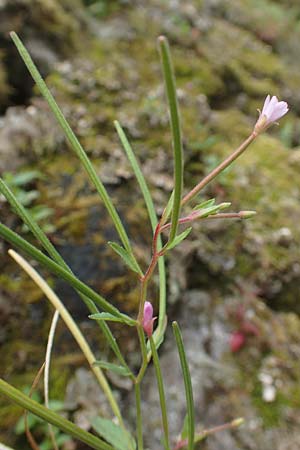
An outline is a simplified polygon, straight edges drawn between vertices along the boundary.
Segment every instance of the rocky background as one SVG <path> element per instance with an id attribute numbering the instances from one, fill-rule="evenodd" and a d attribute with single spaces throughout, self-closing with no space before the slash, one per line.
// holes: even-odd
<path id="1" fill-rule="evenodd" d="M 199 428 L 215 426 L 241 416 L 247 421 L 238 431 L 226 431 L 209 437 L 200 447 L 205 450 L 297 450 L 300 442 L 300 319 L 299 287 L 300 265 L 300 188 L 298 175 L 300 167 L 300 6 L 298 0 L 84 0 L 1 0 L 0 6 L 0 167 L 2 175 L 38 220 L 78 276 L 128 313 L 135 314 L 137 303 L 137 281 L 110 252 L 105 243 L 116 237 L 106 212 L 88 183 L 85 173 L 67 145 L 45 102 L 38 94 L 8 35 L 12 29 L 20 34 L 105 184 L 126 224 L 139 259 L 144 267 L 149 259 L 150 229 L 144 204 L 111 122 L 117 118 L 125 128 L 151 188 L 158 213 L 162 209 L 172 189 L 171 143 L 156 38 L 162 33 L 168 35 L 172 48 L 183 124 L 186 176 L 186 188 L 191 187 L 249 134 L 265 97 L 269 93 L 288 101 L 291 111 L 280 123 L 258 139 L 241 158 L 203 193 L 203 199 L 216 197 L 218 202 L 231 201 L 233 211 L 256 209 L 258 216 L 244 222 L 210 221 L 197 224 L 192 234 L 168 259 L 169 320 L 178 320 L 182 327 L 191 367 Z M 28 390 L 43 359 L 52 311 L 39 291 L 6 256 L 8 246 L 2 241 L 0 284 L 0 373 L 11 383 Z M 51 379 L 51 397 L 59 402 L 59 408 L 80 425 L 89 427 L 89 416 L 109 413 L 86 368 L 83 359 L 64 326 L 60 324 L 56 338 Z M 172 435 L 175 439 L 181 428 L 185 412 L 181 374 L 172 336 L 168 333 L 161 355 L 168 396 Z M 70 288 L 43 271 L 70 309 L 99 355 L 109 356 L 101 337 L 87 316 L 87 311 Z M 151 369 L 144 382 L 144 413 L 148 449 L 161 448 L 160 418 L 156 386 Z M 16 434 L 15 425 L 23 411 L 0 398 L 0 440 L 17 448 L 28 449 L 20 422 Z M 114 377 L 111 381 L 117 390 L 130 426 L 134 426 L 130 385 Z M 132 367 L 139 365 L 135 338 L 124 329 L 115 331 Z M 1 220 L 31 240 L 30 236 L 1 197 Z M 34 423 L 32 429 L 44 448 L 50 448 L 42 424 Z M 75 443 L 66 442 L 62 449 L 80 449 Z M 158 292 L 154 282 L 151 292 L 154 303 Z"/>

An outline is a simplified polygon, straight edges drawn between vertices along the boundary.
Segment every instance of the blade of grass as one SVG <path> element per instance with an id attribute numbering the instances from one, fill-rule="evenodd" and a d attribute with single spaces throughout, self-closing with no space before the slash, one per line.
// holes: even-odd
<path id="1" fill-rule="evenodd" d="M 178 222 L 180 216 L 181 202 L 181 198 L 183 186 L 183 153 L 181 131 L 179 112 L 176 90 L 174 74 L 169 46 L 167 38 L 161 35 L 158 39 L 160 50 L 166 92 L 168 101 L 173 144 L 174 160 L 174 197 L 171 220 L 171 226 L 168 244 L 171 243 L 175 237 L 177 232 Z"/>
<path id="2" fill-rule="evenodd" d="M 176 343 L 178 350 L 181 365 L 183 376 L 185 388 L 187 409 L 188 431 L 188 443 L 187 450 L 194 450 L 195 428 L 195 417 L 194 406 L 193 393 L 190 373 L 185 352 L 183 341 L 180 329 L 177 322 L 173 322 L 172 325 Z"/>
<path id="3" fill-rule="evenodd" d="M 70 331 L 88 362 L 92 371 L 103 390 L 107 398 L 114 413 L 122 425 L 123 423 L 121 413 L 105 377 L 100 368 L 94 365 L 96 359 L 87 342 L 73 318 L 58 297 L 45 281 L 37 272 L 26 260 L 13 250 L 9 250 L 9 254 L 30 277 L 46 296 L 51 303 L 58 312 Z"/>
<path id="4" fill-rule="evenodd" d="M 141 170 L 137 159 L 124 131 L 118 121 L 114 121 L 114 124 L 121 142 L 134 172 L 144 198 L 153 232 L 154 232 L 158 222 L 152 198 L 144 176 Z M 162 341 L 165 328 L 166 316 L 166 281 L 165 262 L 163 257 L 161 257 L 158 262 L 159 280 L 159 284 L 160 288 L 159 293 L 159 313 L 158 324 L 153 337 L 156 342 Z M 161 237 L 159 236 L 157 243 L 157 249 L 161 251 L 162 245 Z"/>
<path id="5" fill-rule="evenodd" d="M 62 417 L 53 411 L 48 409 L 42 405 L 31 399 L 20 391 L 9 384 L 2 379 L 0 379 L 0 393 L 9 398 L 18 405 L 34 414 L 49 423 L 55 426 L 69 435 L 72 436 L 96 450 L 114 450 L 113 447 L 107 444 L 99 438 L 78 427 L 68 420 Z"/>
<path id="6" fill-rule="evenodd" d="M 139 267 L 132 250 L 129 239 L 121 220 L 103 184 L 99 178 L 91 162 L 64 116 L 62 112 L 41 76 L 30 55 L 15 32 L 11 32 L 10 35 L 19 53 L 31 75 L 48 104 L 62 129 L 72 149 L 80 160 L 90 179 L 100 196 L 112 220 L 122 242 L 125 248 L 135 261 L 137 266 Z"/>
<path id="7" fill-rule="evenodd" d="M 48 269 L 53 273 L 69 283 L 72 287 L 88 297 L 98 305 L 105 311 L 111 314 L 115 315 L 124 319 L 124 323 L 135 324 L 135 321 L 128 316 L 122 313 L 115 307 L 109 303 L 101 296 L 65 269 L 60 266 L 17 234 L 1 223 L 0 224 L 0 236 L 7 241 L 16 246 Z"/>
<path id="8" fill-rule="evenodd" d="M 27 226 L 32 233 L 55 262 L 72 274 L 73 272 L 49 240 L 44 232 L 27 210 L 26 210 L 6 184 L 5 181 L 0 178 L 0 192 L 6 199 L 14 210 Z M 99 328 L 101 329 L 111 348 L 122 365 L 128 368 L 127 364 L 109 327 L 106 323 L 98 323 Z M 98 313 L 99 311 L 94 302 L 90 299 L 79 292 L 80 296 L 92 314 Z"/>

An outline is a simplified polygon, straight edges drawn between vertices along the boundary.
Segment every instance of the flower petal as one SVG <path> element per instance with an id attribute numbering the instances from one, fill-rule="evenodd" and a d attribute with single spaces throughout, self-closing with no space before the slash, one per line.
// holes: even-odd
<path id="1" fill-rule="evenodd" d="M 280 101 L 282 102 L 278 102 L 278 103 L 272 112 L 269 118 L 270 123 L 271 122 L 275 122 L 288 112 L 288 106 L 286 102 Z"/>
<path id="2" fill-rule="evenodd" d="M 268 121 L 269 121 L 272 114 L 274 110 L 274 109 L 278 103 L 278 100 L 276 96 L 273 96 L 270 101 L 268 105 L 265 110 L 265 113 L 264 113 L 266 116 Z"/>
<path id="3" fill-rule="evenodd" d="M 266 114 L 265 113 L 265 111 L 268 106 L 270 102 L 270 95 L 267 95 L 266 99 L 265 100 L 261 114 L 262 115 Z"/>

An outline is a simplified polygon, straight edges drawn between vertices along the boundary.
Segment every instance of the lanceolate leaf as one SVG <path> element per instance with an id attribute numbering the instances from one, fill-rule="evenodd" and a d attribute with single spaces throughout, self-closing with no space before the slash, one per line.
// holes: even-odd
<path id="1" fill-rule="evenodd" d="M 192 385 L 190 373 L 185 351 L 182 337 L 180 329 L 176 321 L 172 325 L 175 338 L 180 360 L 183 376 L 185 388 L 187 409 L 187 438 L 188 442 L 187 449 L 192 450 L 194 449 L 195 430 L 195 414 Z"/>
<path id="2" fill-rule="evenodd" d="M 64 432 L 73 437 L 83 442 L 90 448 L 97 450 L 112 450 L 114 448 L 99 438 L 78 427 L 74 424 L 60 415 L 38 403 L 30 398 L 22 392 L 7 383 L 2 379 L 0 379 L 0 393 L 12 400 L 14 403 L 31 412 L 45 421 L 57 427 Z"/>
<path id="3" fill-rule="evenodd" d="M 173 248 L 182 242 L 188 235 L 191 232 L 192 228 L 193 227 L 189 227 L 180 234 L 176 236 L 174 240 L 170 244 L 167 248 L 169 250 Z"/>
<path id="4" fill-rule="evenodd" d="M 128 267 L 133 271 L 139 274 L 139 275 L 143 275 L 139 267 L 136 263 L 136 262 L 128 252 L 121 246 L 117 243 L 113 242 L 108 242 L 108 243 L 113 250 L 120 256 Z"/>
<path id="5" fill-rule="evenodd" d="M 188 416 L 186 413 L 186 416 L 185 416 L 183 425 L 181 433 L 181 439 L 184 440 L 188 438 Z"/>
<path id="6" fill-rule="evenodd" d="M 33 258 L 59 277 L 68 282 L 73 288 L 86 296 L 93 301 L 105 311 L 122 318 L 127 317 L 123 314 L 115 307 L 109 303 L 100 295 L 88 286 L 82 282 L 70 272 L 56 263 L 16 233 L 11 230 L 0 222 L 0 236 L 4 239 L 17 247 Z"/>
<path id="7" fill-rule="evenodd" d="M 215 205 L 215 199 L 213 198 L 208 200 L 207 200 L 201 203 L 194 208 L 195 209 L 204 209 L 212 206 Z"/>
<path id="8" fill-rule="evenodd" d="M 114 121 L 115 125 L 122 144 L 132 167 L 145 201 L 149 216 L 153 232 L 154 232 L 157 224 L 157 218 L 155 209 L 152 198 L 143 174 L 140 168 L 139 163 L 127 138 L 124 131 L 118 122 Z M 160 287 L 159 292 L 159 309 L 158 326 L 155 331 L 153 337 L 156 343 L 163 340 L 163 335 L 165 327 L 166 309 L 166 279 L 164 258 L 160 257 L 158 262 L 159 278 L 159 283 Z M 157 244 L 158 250 L 160 250 L 162 246 L 160 235 Z M 172 208 L 173 202 L 171 205 L 171 210 Z"/>
<path id="9" fill-rule="evenodd" d="M 49 106 L 62 129 L 72 149 L 77 156 L 79 158 L 91 181 L 95 187 L 103 202 L 111 218 L 123 244 L 127 251 L 131 254 L 133 259 L 135 259 L 131 247 L 130 242 L 122 222 L 114 206 L 110 197 L 103 184 L 99 178 L 94 167 L 85 152 L 70 126 L 41 76 L 30 55 L 19 38 L 16 33 L 12 32 L 10 35 L 31 75 Z"/>
<path id="10" fill-rule="evenodd" d="M 217 213 L 227 208 L 232 204 L 228 202 L 225 202 L 218 205 L 214 205 L 203 208 L 199 205 L 194 208 L 194 211 L 199 210 L 199 218 L 204 218 Z"/>
<path id="11" fill-rule="evenodd" d="M 97 417 L 92 421 L 92 425 L 95 431 L 101 436 L 117 450 L 132 450 L 136 448 L 135 442 L 132 436 L 126 431 L 120 427 L 110 420 L 101 417 Z"/>
<path id="12" fill-rule="evenodd" d="M 113 372 L 119 375 L 127 377 L 131 375 L 131 373 L 126 367 L 122 366 L 107 362 L 108 361 L 100 361 L 96 360 L 94 364 L 102 369 L 108 370 Z"/>
<path id="13" fill-rule="evenodd" d="M 112 314 L 103 312 L 104 313 L 98 313 L 90 315 L 89 314 L 89 318 L 94 320 L 101 321 L 110 321 L 117 322 L 126 323 L 127 325 L 134 326 L 136 325 L 136 321 L 122 314 L 121 313 L 118 317 Z"/>
<path id="14" fill-rule="evenodd" d="M 181 197 L 183 185 L 183 150 L 180 121 L 179 112 L 176 89 L 174 73 L 168 41 L 165 36 L 160 36 L 158 40 L 159 42 L 161 57 L 163 74 L 165 83 L 165 88 L 168 101 L 173 144 L 174 164 L 174 198 L 172 212 L 171 228 L 170 231 L 169 241 L 172 242 L 176 236 L 181 205 Z"/>

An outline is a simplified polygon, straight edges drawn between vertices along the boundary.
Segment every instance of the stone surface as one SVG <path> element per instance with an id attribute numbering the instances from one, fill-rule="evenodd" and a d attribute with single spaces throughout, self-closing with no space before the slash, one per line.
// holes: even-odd
<path id="1" fill-rule="evenodd" d="M 172 189 L 171 142 L 161 73 L 155 40 L 159 34 L 166 33 L 170 40 L 176 74 L 184 137 L 186 189 L 193 186 L 250 133 L 266 94 L 277 95 L 290 103 L 291 111 L 280 123 L 258 139 L 237 162 L 206 189 L 201 199 L 216 197 L 218 202 L 232 201 L 232 211 L 257 209 L 257 216 L 244 222 L 206 221 L 196 224 L 188 240 L 168 258 L 169 320 L 178 320 L 182 328 L 192 373 L 199 427 L 213 427 L 243 415 L 247 422 L 240 430 L 223 432 L 209 437 L 203 445 L 205 450 L 264 449 L 296 450 L 299 437 L 299 369 L 298 365 L 299 321 L 299 201 L 300 134 L 299 121 L 299 6 L 297 1 L 246 0 L 158 1 L 115 2 L 107 17 L 82 16 L 82 7 L 72 8 L 71 2 L 13 0 L 0 2 L 7 19 L 1 22 L 4 52 L 0 57 L 0 98 L 7 107 L 14 86 L 19 105 L 26 98 L 26 105 L 10 107 L 0 121 L 1 171 L 16 170 L 25 164 L 38 169 L 46 176 L 34 185 L 41 193 L 40 201 L 55 209 L 53 221 L 57 231 L 50 236 L 77 273 L 102 294 L 130 313 L 136 311 L 138 294 L 136 281 L 108 249 L 105 243 L 115 237 L 112 227 L 77 160 L 66 144 L 45 103 L 36 93 L 31 101 L 32 84 L 8 39 L 7 31 L 13 28 L 20 31 L 53 92 L 124 218 L 137 255 L 144 267 L 149 259 L 150 230 L 144 204 L 111 122 L 116 118 L 121 122 L 140 161 L 153 195 L 157 211 L 161 212 Z M 0 340 L 10 336 L 12 344 L 5 347 L 6 374 L 28 371 L 39 364 L 42 350 L 31 344 L 26 326 L 13 335 L 13 327 L 7 324 L 12 313 L 1 296 L 0 306 L 5 318 Z M 168 397 L 172 439 L 179 433 L 185 412 L 184 394 L 179 363 L 172 336 L 168 331 L 166 342 L 160 350 Z M 22 310 L 21 321 L 28 312 L 31 321 L 50 317 L 33 302 L 40 298 L 21 277 L 17 285 L 15 269 L 3 259 L 1 286 L 5 299 L 13 296 L 15 305 Z M 159 448 L 161 435 L 157 390 L 151 369 L 145 381 L 143 406 L 148 448 Z M 87 312 L 72 291 L 59 283 L 57 288 L 95 345 L 97 331 L 87 319 Z M 241 351 L 231 353 L 229 344 L 232 333 L 244 330 L 245 323 L 258 330 L 258 334 L 248 333 Z M 132 365 L 137 368 L 136 339 L 122 330 L 117 332 Z M 131 396 L 121 387 L 125 409 L 134 428 Z M 24 285 L 32 306 L 22 309 Z M 149 296 L 156 304 L 157 282 L 151 285 Z M 59 346 L 65 353 L 71 344 L 60 336 Z M 7 426 L 12 426 L 15 411 L 8 415 L 0 411 L 0 417 L 8 417 Z M 16 83 L 6 61 L 12 61 L 13 72 L 22 75 Z M 20 225 L 11 214 L 6 221 L 18 229 Z M 12 293 L 9 281 L 13 271 L 14 286 L 21 288 Z M 63 397 L 64 382 L 56 388 L 57 395 Z M 14 368 L 16 351 L 20 358 Z"/>

